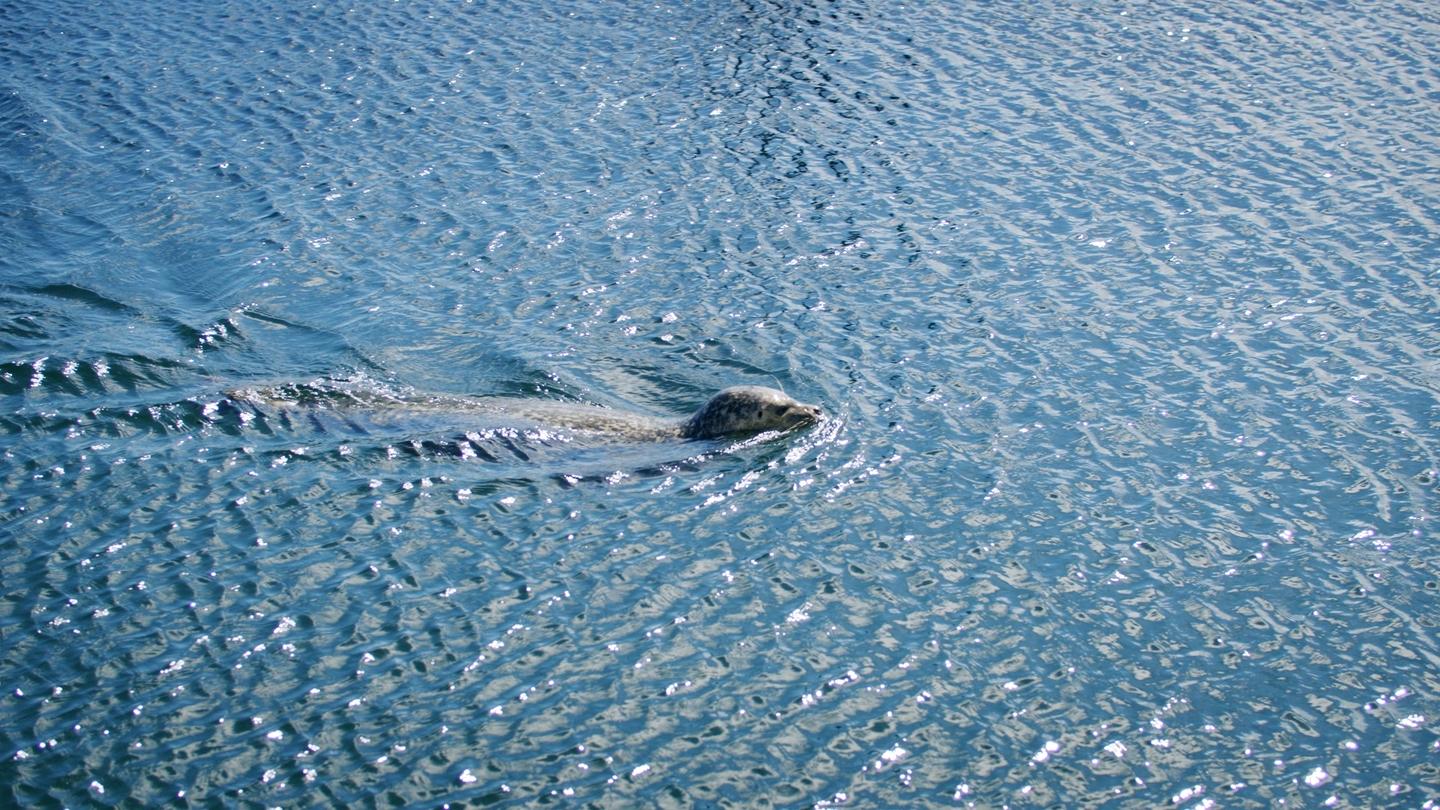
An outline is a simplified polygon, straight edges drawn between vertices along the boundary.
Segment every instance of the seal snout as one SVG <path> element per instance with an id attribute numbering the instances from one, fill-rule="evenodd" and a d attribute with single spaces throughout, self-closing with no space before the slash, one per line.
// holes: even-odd
<path id="1" fill-rule="evenodd" d="M 821 420 L 825 414 L 819 406 L 806 403 L 794 402 L 793 404 L 785 407 L 781 412 L 781 416 L 795 426 L 812 424 Z"/>

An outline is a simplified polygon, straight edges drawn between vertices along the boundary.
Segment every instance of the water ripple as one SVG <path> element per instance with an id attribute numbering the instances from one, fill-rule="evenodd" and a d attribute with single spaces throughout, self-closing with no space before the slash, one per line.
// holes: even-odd
<path id="1" fill-rule="evenodd" d="M 1049 7 L 746 2 L 703 8 L 593 3 L 504 7 L 461 1 L 430 7 L 187 3 L 169 10 L 11 3 L 0 25 L 0 664 L 0 780 L 9 804 L 565 804 L 697 806 L 1430 806 L 1438 802 L 1434 519 L 1440 488 L 1440 368 L 1434 14 L 1427 6 Z M 831 416 L 807 433 L 721 442 L 602 443 L 444 408 L 405 415 L 374 406 L 381 395 L 508 396 L 678 415 L 736 382 L 777 386 L 822 403 Z M 245 387 L 290 391 L 292 405 L 266 408 L 227 395 Z M 360 389 L 360 408 L 329 407 Z"/>

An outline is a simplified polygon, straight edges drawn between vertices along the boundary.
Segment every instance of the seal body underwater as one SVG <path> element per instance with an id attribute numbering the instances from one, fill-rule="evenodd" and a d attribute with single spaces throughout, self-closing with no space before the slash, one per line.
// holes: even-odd
<path id="1" fill-rule="evenodd" d="M 436 414 L 445 413 L 463 417 L 465 413 L 483 414 L 530 423 L 544 427 L 575 430 L 626 441 L 661 441 L 671 439 L 713 439 L 772 430 L 783 431 L 812 424 L 824 417 L 821 407 L 800 402 L 781 391 L 769 387 L 744 385 L 722 389 L 688 418 L 664 418 L 597 406 L 556 401 L 503 397 L 408 396 L 377 392 L 364 392 L 351 388 L 326 393 L 322 387 L 309 388 L 308 395 L 296 398 L 295 386 L 264 390 L 248 389 L 230 392 L 231 398 L 257 405 L 296 406 L 304 400 L 321 410 L 346 411 L 369 410 Z"/>

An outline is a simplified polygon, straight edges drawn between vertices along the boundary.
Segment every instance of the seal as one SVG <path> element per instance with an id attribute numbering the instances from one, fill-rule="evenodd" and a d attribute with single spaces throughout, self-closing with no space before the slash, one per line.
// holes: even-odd
<path id="1" fill-rule="evenodd" d="M 595 406 L 551 401 L 485 397 L 465 400 L 466 409 L 525 419 L 543 425 L 608 435 L 631 441 L 657 441 L 671 439 L 703 440 L 768 431 L 784 431 L 815 423 L 824 416 L 819 406 L 800 402 L 779 390 L 761 386 L 733 386 L 717 393 L 688 418 L 668 419 Z"/>
<path id="2" fill-rule="evenodd" d="M 815 423 L 824 417 L 821 407 L 800 402 L 779 390 L 762 386 L 743 385 L 722 389 L 688 418 L 665 418 L 585 404 L 509 397 L 465 397 L 394 392 L 363 385 L 292 384 L 262 389 L 243 389 L 227 392 L 231 400 L 282 409 L 300 407 L 319 412 L 388 414 L 446 414 L 446 421 L 469 414 L 485 414 L 507 421 L 515 420 L 544 427 L 574 430 L 629 441 L 700 440 L 771 431 L 785 431 Z"/>

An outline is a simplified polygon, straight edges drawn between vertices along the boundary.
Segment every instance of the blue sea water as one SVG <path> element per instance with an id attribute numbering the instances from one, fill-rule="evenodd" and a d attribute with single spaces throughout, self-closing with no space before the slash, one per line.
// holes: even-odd
<path id="1" fill-rule="evenodd" d="M 0 804 L 21 806 L 1298 807 L 1440 807 L 1440 160 L 1440 14 L 1430 3 L 737 3 L 49 3 L 0 3 Z M 815 428 L 778 437 L 642 444 L 478 422 L 465 412 L 318 414 L 233 407 L 235 388 L 527 397 L 681 416 L 723 385 L 778 385 L 829 412 Z"/>

